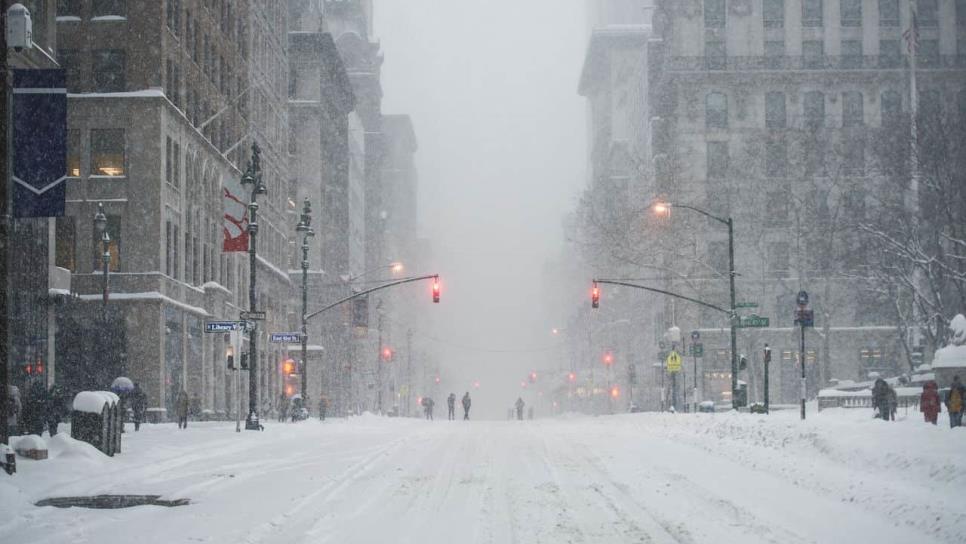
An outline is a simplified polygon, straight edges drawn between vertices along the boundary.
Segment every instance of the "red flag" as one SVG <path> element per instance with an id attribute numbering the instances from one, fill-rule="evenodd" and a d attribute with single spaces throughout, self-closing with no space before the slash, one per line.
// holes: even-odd
<path id="1" fill-rule="evenodd" d="M 247 208 L 246 199 L 244 195 L 244 188 L 239 179 L 229 175 L 225 179 L 223 186 L 223 197 L 224 219 L 223 227 L 224 233 L 223 252 L 243 252 L 248 251 L 249 242 Z"/>

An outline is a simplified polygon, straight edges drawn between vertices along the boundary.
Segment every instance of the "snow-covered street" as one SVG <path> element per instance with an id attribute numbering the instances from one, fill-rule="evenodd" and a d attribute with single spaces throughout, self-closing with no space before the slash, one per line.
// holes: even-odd
<path id="1" fill-rule="evenodd" d="M 495 543 L 628 542 L 872 542 L 961 541 L 966 525 L 962 488 L 966 485 L 966 432 L 923 424 L 916 413 L 894 424 L 870 419 L 869 412 L 832 410 L 813 416 L 803 425 L 792 411 L 766 417 L 729 414 L 639 414 L 593 418 L 581 416 L 523 422 L 483 421 L 429 422 L 365 416 L 348 420 L 291 424 L 269 423 L 264 433 L 235 433 L 233 423 L 193 424 L 184 432 L 171 425 L 155 425 L 125 434 L 124 452 L 111 460 L 71 440 L 54 439 L 48 461 L 21 460 L 17 476 L 0 480 L 0 541 L 7 542 L 219 542 L 336 542 L 491 542 Z M 114 510 L 37 508 L 33 503 L 47 497 L 127 493 L 191 499 L 187 507 L 148 506 Z"/>

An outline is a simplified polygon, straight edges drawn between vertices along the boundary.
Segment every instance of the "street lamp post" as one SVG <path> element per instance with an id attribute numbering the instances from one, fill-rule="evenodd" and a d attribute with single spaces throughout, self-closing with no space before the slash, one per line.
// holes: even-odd
<path id="1" fill-rule="evenodd" d="M 249 312 L 254 315 L 257 306 L 256 285 L 257 257 L 257 234 L 258 230 L 257 215 L 258 206 L 257 201 L 258 194 L 267 194 L 267 189 L 263 183 L 260 166 L 260 149 L 257 143 L 252 143 L 252 154 L 246 170 L 241 179 L 242 186 L 252 185 L 250 198 L 248 231 L 249 235 L 250 280 L 249 285 Z M 258 379 L 257 369 L 258 365 L 257 354 L 257 320 L 251 320 L 249 326 L 249 409 L 245 426 L 246 430 L 257 430 L 261 427 L 257 413 Z"/>
<path id="2" fill-rule="evenodd" d="M 307 287 L 308 271 L 310 263 L 308 255 L 309 249 L 309 239 L 314 237 L 314 231 L 311 227 L 311 202 L 306 198 L 303 205 L 303 209 L 299 222 L 296 227 L 296 231 L 302 235 L 302 259 L 301 263 L 302 275 L 302 297 L 301 330 L 300 338 L 302 363 L 301 375 L 302 379 L 301 388 L 303 403 L 307 403 L 307 342 L 308 338 L 307 329 L 307 304 L 308 298 Z"/>
<path id="3" fill-rule="evenodd" d="M 104 212 L 103 203 L 98 203 L 98 210 L 94 218 L 95 227 L 100 236 L 102 247 L 102 272 L 103 276 L 102 283 L 102 316 L 106 322 L 107 303 L 109 298 L 109 267 L 111 258 L 110 249 L 110 236 L 107 229 L 107 218 Z"/>
<path id="4" fill-rule="evenodd" d="M 693 211 L 725 225 L 728 231 L 729 265 L 730 315 L 729 314 L 731 351 L 731 389 L 732 405 L 734 409 L 738 409 L 736 396 L 738 371 L 737 352 L 737 330 L 736 289 L 735 283 L 736 273 L 734 261 L 735 257 L 734 240 L 734 222 L 732 217 L 722 218 L 695 207 L 681 204 L 663 203 L 658 203 L 653 206 L 656 213 L 670 217 L 671 209 L 677 207 Z"/>

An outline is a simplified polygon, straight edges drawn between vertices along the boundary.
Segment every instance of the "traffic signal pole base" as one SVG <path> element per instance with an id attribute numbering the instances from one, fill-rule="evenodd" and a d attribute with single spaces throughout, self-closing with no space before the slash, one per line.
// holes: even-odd
<path id="1" fill-rule="evenodd" d="M 261 430 L 262 428 L 256 413 L 250 412 L 247 417 L 245 423 L 245 430 Z"/>

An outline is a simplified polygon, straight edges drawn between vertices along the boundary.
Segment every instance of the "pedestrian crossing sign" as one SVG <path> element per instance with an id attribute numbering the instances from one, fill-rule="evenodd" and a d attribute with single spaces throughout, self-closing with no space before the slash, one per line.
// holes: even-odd
<path id="1" fill-rule="evenodd" d="M 676 373 L 681 371 L 682 360 L 680 355 L 675 351 L 671 351 L 668 355 L 666 359 L 666 368 L 669 373 Z"/>

